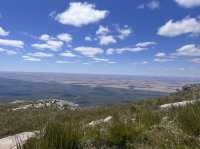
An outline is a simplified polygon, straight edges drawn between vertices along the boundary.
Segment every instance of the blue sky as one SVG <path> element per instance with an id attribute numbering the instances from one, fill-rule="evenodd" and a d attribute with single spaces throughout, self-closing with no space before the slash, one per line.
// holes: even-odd
<path id="1" fill-rule="evenodd" d="M 165 1 L 153 0 L 136 0 L 138 1 L 128 0 L 119 1 L 113 0 L 90 0 L 86 1 L 50 0 L 1 0 L 0 5 L 0 71 L 17 71 L 40 72 L 56 72 L 79 73 L 116 74 L 175 76 L 200 76 L 200 0 L 169 0 Z"/>

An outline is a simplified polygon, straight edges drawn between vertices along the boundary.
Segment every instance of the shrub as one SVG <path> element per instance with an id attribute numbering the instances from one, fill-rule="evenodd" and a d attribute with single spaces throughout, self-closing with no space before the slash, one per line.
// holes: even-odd
<path id="1" fill-rule="evenodd" d="M 180 128 L 189 135 L 199 136 L 200 134 L 200 103 L 196 103 L 196 104 L 189 105 L 184 107 L 179 107 L 177 110 L 177 121 Z"/>
<path id="2" fill-rule="evenodd" d="M 83 132 L 80 125 L 70 120 L 70 121 L 67 122 L 63 124 L 58 122 L 53 122 L 49 123 L 45 129 L 45 131 L 41 133 L 39 139 L 34 139 L 26 144 L 24 147 L 24 149 L 77 149 L 81 148 L 81 139 L 83 136 Z M 33 142 L 34 140 L 34 144 Z M 45 134 L 42 134 L 43 133 Z"/>

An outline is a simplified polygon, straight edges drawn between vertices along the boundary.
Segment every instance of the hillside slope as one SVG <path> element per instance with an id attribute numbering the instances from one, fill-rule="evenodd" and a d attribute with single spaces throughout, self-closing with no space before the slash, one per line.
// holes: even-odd
<path id="1" fill-rule="evenodd" d="M 78 109 L 74 111 L 67 109 L 61 111 L 54 107 L 38 109 L 34 109 L 15 111 L 9 110 L 15 105 L 0 105 L 0 126 L 1 128 L 0 133 L 1 137 L 15 134 L 16 133 L 26 132 L 39 130 L 40 134 L 35 138 L 30 139 L 22 148 L 27 149 L 89 149 L 93 148 L 96 149 L 100 148 L 117 149 L 178 149 L 196 149 L 200 148 L 200 103 L 198 102 L 181 106 L 164 109 L 160 108 L 160 105 L 168 103 L 189 100 L 194 100 L 199 98 L 200 89 L 200 85 L 192 85 L 190 86 L 186 86 L 180 91 L 169 96 L 149 101 L 142 101 L 129 104 L 124 104 L 107 107 L 85 108 Z"/>

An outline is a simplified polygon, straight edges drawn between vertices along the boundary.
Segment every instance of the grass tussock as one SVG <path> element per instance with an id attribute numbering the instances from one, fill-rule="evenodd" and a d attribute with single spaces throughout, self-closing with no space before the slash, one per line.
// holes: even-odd
<path id="1" fill-rule="evenodd" d="M 196 136 L 200 136 L 200 103 L 196 103 L 198 104 L 192 104 L 185 107 L 181 107 L 176 110 L 177 121 L 180 128 L 189 135 Z"/>

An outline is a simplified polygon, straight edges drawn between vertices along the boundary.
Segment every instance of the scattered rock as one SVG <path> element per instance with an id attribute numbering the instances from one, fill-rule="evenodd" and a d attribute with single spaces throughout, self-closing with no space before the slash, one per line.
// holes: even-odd
<path id="1" fill-rule="evenodd" d="M 27 140 L 36 136 L 37 131 L 33 132 L 25 132 L 21 133 L 11 136 L 10 136 L 0 139 L 0 149 L 17 149 L 17 146 L 25 144 Z"/>
<path id="2" fill-rule="evenodd" d="M 196 102 L 200 101 L 200 100 L 189 100 L 191 101 L 186 101 L 178 102 L 174 103 L 164 104 L 160 106 L 161 109 L 174 107 L 178 107 L 185 106 L 189 104 L 192 104 Z"/>
<path id="3" fill-rule="evenodd" d="M 112 118 L 112 116 L 109 116 L 104 119 L 96 120 L 97 121 L 92 121 L 87 125 L 91 126 L 95 126 L 98 125 L 102 123 L 108 123 Z"/>

